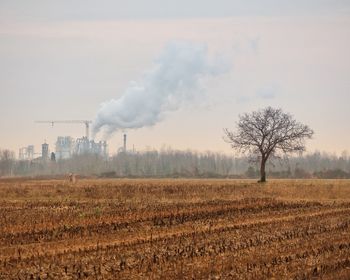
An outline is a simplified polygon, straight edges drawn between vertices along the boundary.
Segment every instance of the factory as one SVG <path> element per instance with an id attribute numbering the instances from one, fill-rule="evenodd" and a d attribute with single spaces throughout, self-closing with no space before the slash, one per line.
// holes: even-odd
<path id="1" fill-rule="evenodd" d="M 43 143 L 42 146 L 41 153 L 36 153 L 35 150 L 34 145 L 29 145 L 25 147 L 20 148 L 19 151 L 19 160 L 30 161 L 45 161 L 49 159 L 49 146 L 47 143 Z"/>
<path id="2" fill-rule="evenodd" d="M 73 138 L 69 136 L 64 136 L 66 137 L 59 136 L 58 138 L 57 136 L 55 155 L 57 160 L 58 159 L 64 159 L 71 158 L 73 154 L 74 150 L 74 140 Z"/>
<path id="3" fill-rule="evenodd" d="M 19 149 L 19 160 L 33 160 L 34 158 L 34 145 L 28 145 L 27 147 L 23 147 Z"/>
<path id="4" fill-rule="evenodd" d="M 69 136 L 57 136 L 55 151 L 54 153 L 50 153 L 49 148 L 49 144 L 45 143 L 41 144 L 41 153 L 34 153 L 34 145 L 30 145 L 19 149 L 19 159 L 22 160 L 48 161 L 49 159 L 54 160 L 68 159 L 75 155 L 94 154 L 106 158 L 108 157 L 108 146 L 106 141 L 102 141 L 96 142 L 94 140 L 90 140 L 85 137 L 79 138 L 75 140 Z M 34 155 L 40 155 L 39 157 Z"/>
<path id="5" fill-rule="evenodd" d="M 53 127 L 55 123 L 83 123 L 85 126 L 85 136 L 75 139 L 69 136 L 58 136 L 55 145 L 55 152 L 50 153 L 49 146 L 46 142 L 41 145 L 41 153 L 35 153 L 34 145 L 30 145 L 23 147 L 19 149 L 19 159 L 22 160 L 36 161 L 40 161 L 44 162 L 50 160 L 57 160 L 68 159 L 76 155 L 92 154 L 100 156 L 106 158 L 108 157 L 108 146 L 106 141 L 102 141 L 96 142 L 93 140 L 89 139 L 89 125 L 92 121 L 84 120 L 69 120 L 65 121 L 36 121 L 36 123 L 50 123 Z"/>
<path id="6" fill-rule="evenodd" d="M 68 136 L 63 137 L 59 136 L 56 142 L 56 151 L 55 153 L 56 159 L 65 159 L 70 158 L 74 155 L 93 154 L 99 155 L 106 158 L 108 157 L 108 146 L 106 141 L 102 141 L 96 142 L 94 140 L 90 140 L 86 137 L 82 137 L 75 140 L 72 137 Z"/>

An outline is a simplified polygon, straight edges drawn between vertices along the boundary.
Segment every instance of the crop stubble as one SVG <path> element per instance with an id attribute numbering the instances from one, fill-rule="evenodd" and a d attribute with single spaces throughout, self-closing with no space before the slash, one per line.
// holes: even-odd
<path id="1" fill-rule="evenodd" d="M 65 181 L 53 180 L 0 180 L 0 279 L 224 279 L 350 279 L 350 180 L 276 180 L 263 185 L 244 180 L 84 180 L 72 185 Z"/>

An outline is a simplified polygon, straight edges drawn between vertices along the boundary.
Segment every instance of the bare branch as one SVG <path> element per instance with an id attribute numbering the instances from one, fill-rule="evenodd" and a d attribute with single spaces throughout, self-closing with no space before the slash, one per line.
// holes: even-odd
<path id="1" fill-rule="evenodd" d="M 305 140 L 312 138 L 314 132 L 308 126 L 298 122 L 294 119 L 292 115 L 285 113 L 280 109 L 275 109 L 271 107 L 267 107 L 267 108 L 247 114 L 240 115 L 235 134 L 227 129 L 223 129 L 226 137 L 225 141 L 230 144 L 232 148 L 243 154 L 253 155 L 257 158 L 261 160 L 261 165 L 262 181 L 265 181 L 265 165 L 267 160 L 271 157 L 280 157 L 292 153 L 305 151 Z"/>

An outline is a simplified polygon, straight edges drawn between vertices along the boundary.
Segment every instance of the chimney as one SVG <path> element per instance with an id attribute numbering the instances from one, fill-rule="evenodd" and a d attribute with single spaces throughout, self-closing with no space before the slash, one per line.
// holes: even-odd
<path id="1" fill-rule="evenodd" d="M 126 134 L 123 135 L 124 142 L 123 149 L 125 153 L 126 151 L 126 138 L 127 138 Z"/>

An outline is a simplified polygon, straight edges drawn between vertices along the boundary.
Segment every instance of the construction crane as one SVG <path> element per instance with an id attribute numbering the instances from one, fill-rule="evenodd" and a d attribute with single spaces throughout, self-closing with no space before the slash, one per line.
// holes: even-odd
<path id="1" fill-rule="evenodd" d="M 85 135 L 86 133 L 86 138 L 89 139 L 89 125 L 93 122 L 89 120 L 49 120 L 47 121 L 34 121 L 37 123 L 50 123 L 53 127 L 55 123 L 81 123 L 85 124 L 85 128 L 86 130 Z"/>

